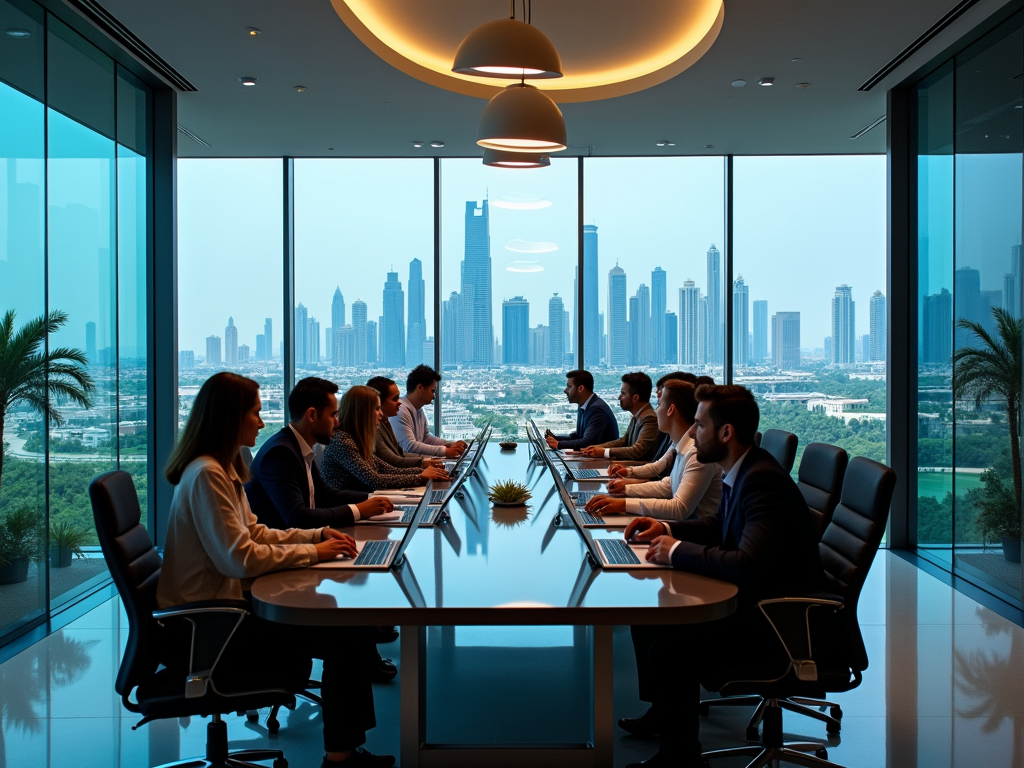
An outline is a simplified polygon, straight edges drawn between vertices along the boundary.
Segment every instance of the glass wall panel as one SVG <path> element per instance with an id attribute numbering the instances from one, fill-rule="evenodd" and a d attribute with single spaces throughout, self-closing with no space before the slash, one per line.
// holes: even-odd
<path id="1" fill-rule="evenodd" d="M 1024 68 L 1024 33 L 1020 14 L 956 58 L 955 141 L 955 268 L 953 276 L 953 385 L 956 407 L 954 449 L 957 483 L 954 489 L 954 544 L 957 567 L 1014 597 L 1020 598 L 1020 505 L 1021 497 L 1019 429 L 1021 364 L 1020 300 L 1021 288 L 1020 243 L 1022 220 L 1022 142 L 1024 91 L 1020 74 Z"/>
<path id="2" fill-rule="evenodd" d="M 725 169 L 723 157 L 678 157 L 674 158 L 602 158 L 585 160 L 584 265 L 584 360 L 595 376 L 595 389 L 617 412 L 623 428 L 630 416 L 615 404 L 623 372 L 642 369 L 656 381 L 660 373 L 681 369 L 722 380 L 725 322 Z"/>
<path id="3" fill-rule="evenodd" d="M 230 369 L 259 381 L 266 428 L 259 433 L 261 442 L 282 426 L 284 409 L 282 357 L 283 251 L 283 176 L 281 159 L 183 159 L 178 161 L 179 385 L 180 424 L 184 423 L 200 385 L 215 371 Z"/>
<path id="4" fill-rule="evenodd" d="M 564 373 L 576 367 L 578 228 L 578 160 L 569 158 L 553 159 L 550 168 L 528 171 L 490 168 L 476 158 L 441 161 L 442 276 L 441 356 L 443 367 L 442 435 L 451 440 L 475 435 L 477 425 L 494 415 L 495 439 L 516 434 L 528 416 L 535 416 L 541 428 L 550 427 L 556 432 L 571 431 L 576 409 L 559 394 L 565 385 Z"/>
<path id="5" fill-rule="evenodd" d="M 115 107 L 114 66 L 113 61 L 56 18 L 49 14 L 47 25 L 47 101 L 48 105 L 108 138 L 114 139 L 116 126 Z"/>
<path id="6" fill-rule="evenodd" d="M 953 69 L 951 62 L 917 87 L 914 94 L 917 177 L 918 327 L 918 398 L 917 441 L 918 451 L 917 534 L 918 546 L 947 562 L 951 562 L 953 483 L 978 482 L 975 476 L 953 475 L 952 323 L 953 297 Z"/>
<path id="7" fill-rule="evenodd" d="M 32 17 L 6 2 L 0 2 L 0 24 L 5 29 L 23 29 L 29 37 L 13 38 L 3 34 L 0 43 L 0 199 L 0 317 L 10 318 L 11 328 L 0 331 L 0 345 L 6 346 L 12 337 L 45 314 L 45 160 L 45 117 L 43 104 L 24 91 L 41 89 L 43 70 L 41 11 Z M 0 636 L 41 615 L 46 608 L 45 517 L 46 422 L 43 413 L 21 398 L 0 412 Z M 0 393 L 0 403 L 6 404 L 7 397 Z"/>
<path id="8" fill-rule="evenodd" d="M 295 344 L 296 380 L 311 375 L 329 378 L 345 390 L 351 385 L 364 384 L 371 376 L 384 375 L 396 380 L 403 391 L 407 371 L 422 362 L 434 366 L 434 241 L 433 164 L 431 160 L 365 159 L 311 159 L 295 161 Z"/>
<path id="9" fill-rule="evenodd" d="M 734 161 L 733 363 L 736 383 L 750 387 L 760 398 L 761 430 L 776 428 L 795 433 L 800 439 L 795 473 L 804 447 L 811 442 L 829 443 L 882 462 L 886 460 L 886 201 L 885 156 L 833 156 L 825 157 L 738 157 Z"/>

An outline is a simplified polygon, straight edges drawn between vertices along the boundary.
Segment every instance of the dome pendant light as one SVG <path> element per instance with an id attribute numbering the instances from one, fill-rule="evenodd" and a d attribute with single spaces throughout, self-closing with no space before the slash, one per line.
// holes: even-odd
<path id="1" fill-rule="evenodd" d="M 550 158 L 546 155 L 542 155 L 520 152 L 511 152 L 489 149 L 485 149 L 483 155 L 483 164 L 491 167 L 525 169 L 546 167 L 550 166 Z"/>
<path id="2" fill-rule="evenodd" d="M 484 77 L 501 78 L 549 79 L 562 77 L 561 61 L 558 52 L 546 35 L 525 21 L 520 21 L 514 18 L 514 0 L 510 1 L 510 18 L 487 22 L 472 30 L 464 39 L 457 50 L 452 68 L 455 73 Z"/>
<path id="3" fill-rule="evenodd" d="M 567 134 L 563 116 L 555 102 L 535 87 L 521 82 L 508 86 L 489 101 L 482 114 L 479 122 L 477 144 L 485 148 L 512 152 L 531 153 L 564 151 L 567 147 Z"/>

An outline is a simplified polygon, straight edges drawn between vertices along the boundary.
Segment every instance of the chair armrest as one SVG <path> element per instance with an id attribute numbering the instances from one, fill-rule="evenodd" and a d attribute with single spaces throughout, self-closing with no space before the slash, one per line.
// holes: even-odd
<path id="1" fill-rule="evenodd" d="M 188 603 L 153 612 L 153 617 L 163 625 L 181 622 L 187 623 L 190 636 L 189 668 L 185 693 L 187 699 L 200 698 L 206 695 L 210 679 L 219 660 L 231 638 L 246 616 L 250 614 L 250 606 L 243 600 L 208 600 Z"/>
<path id="2" fill-rule="evenodd" d="M 833 615 L 844 609 L 844 603 L 841 598 L 832 595 L 775 598 L 759 601 L 757 605 L 777 635 L 789 659 L 790 667 L 798 680 L 813 682 L 818 679 L 817 668 L 813 647 L 811 613 L 814 608 L 829 609 Z"/>

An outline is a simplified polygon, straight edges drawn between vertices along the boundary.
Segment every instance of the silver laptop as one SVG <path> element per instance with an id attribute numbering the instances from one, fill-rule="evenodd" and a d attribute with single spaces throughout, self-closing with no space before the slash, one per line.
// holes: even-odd
<path id="1" fill-rule="evenodd" d="M 387 513 L 369 518 L 362 518 L 355 523 L 359 525 L 378 525 L 394 527 L 400 527 L 410 525 L 413 517 L 418 509 L 418 505 L 404 504 L 395 504 L 392 513 Z M 442 514 L 442 508 L 436 504 L 428 503 L 427 510 L 418 524 L 423 527 L 431 527 L 437 523 Z M 440 493 L 440 491 L 431 491 L 429 495 Z"/>
<path id="2" fill-rule="evenodd" d="M 353 570 L 387 570 L 401 561 L 407 548 L 420 524 L 421 519 L 428 507 L 426 494 L 416 507 L 409 523 L 400 539 L 390 539 L 362 541 L 357 542 L 357 556 L 353 558 L 338 558 L 314 564 L 311 568 Z"/>
<path id="3" fill-rule="evenodd" d="M 582 524 L 588 528 L 623 528 L 636 516 L 623 514 L 618 514 L 599 516 L 589 513 L 585 508 L 585 503 L 581 503 L 576 496 L 568 491 L 560 475 L 555 469 L 553 465 L 548 465 L 552 473 L 557 490 L 564 506 L 567 510 L 570 506 L 574 508 Z"/>

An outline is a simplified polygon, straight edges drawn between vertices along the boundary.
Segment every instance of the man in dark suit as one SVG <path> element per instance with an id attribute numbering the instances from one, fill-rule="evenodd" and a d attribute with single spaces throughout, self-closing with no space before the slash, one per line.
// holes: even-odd
<path id="1" fill-rule="evenodd" d="M 802 595 L 823 588 L 824 577 L 811 515 L 796 484 L 771 455 L 753 445 L 760 413 L 752 394 L 743 387 L 706 385 L 697 388 L 698 407 L 692 433 L 700 462 L 717 462 L 723 470 L 722 499 L 717 514 L 701 519 L 670 523 L 642 517 L 629 523 L 624 535 L 652 542 L 646 559 L 737 584 L 739 591 L 737 612 L 723 621 L 672 627 L 632 627 L 641 698 L 653 705 L 643 717 L 620 719 L 619 726 L 636 735 L 659 735 L 659 753 L 636 766 L 702 766 L 699 727 L 700 680 L 719 673 L 741 677 L 746 669 L 755 674 L 778 663 L 779 675 L 786 670 L 788 661 L 774 633 L 755 604 L 765 598 Z"/>
<path id="2" fill-rule="evenodd" d="M 552 449 L 576 449 L 616 440 L 619 436 L 618 424 L 608 404 L 593 392 L 594 380 L 590 372 L 583 370 L 574 370 L 567 373 L 567 385 L 564 391 L 569 402 L 579 405 L 576 430 L 566 437 L 559 437 L 548 431 L 545 440 Z"/>
<path id="3" fill-rule="evenodd" d="M 653 386 L 650 377 L 645 373 L 639 371 L 623 374 L 619 398 L 620 409 L 632 414 L 625 435 L 608 442 L 582 448 L 581 453 L 585 456 L 596 458 L 611 458 L 620 461 L 638 461 L 646 464 L 655 460 L 661 454 L 654 454 L 659 444 L 658 419 L 654 409 L 649 402 Z"/>

